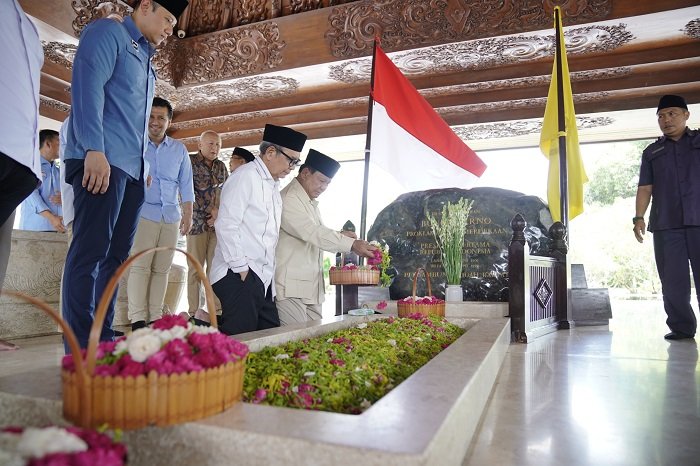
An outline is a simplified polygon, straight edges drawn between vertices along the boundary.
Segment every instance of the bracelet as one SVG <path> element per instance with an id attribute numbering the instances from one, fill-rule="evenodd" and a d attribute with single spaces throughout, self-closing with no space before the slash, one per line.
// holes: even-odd
<path id="1" fill-rule="evenodd" d="M 644 218 L 643 216 L 636 216 L 631 220 L 633 220 L 633 224 L 636 224 L 637 221 L 642 220 L 643 222 Z"/>

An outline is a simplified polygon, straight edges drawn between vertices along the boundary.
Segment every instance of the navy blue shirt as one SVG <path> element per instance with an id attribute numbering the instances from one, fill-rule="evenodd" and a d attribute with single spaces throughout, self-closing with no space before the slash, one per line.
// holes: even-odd
<path id="1" fill-rule="evenodd" d="M 663 136 L 647 147 L 643 152 L 639 178 L 639 186 L 652 185 L 652 199 L 648 230 L 651 231 L 681 228 L 688 226 L 700 226 L 700 131 L 687 129 L 678 142 Z"/>
<path id="2" fill-rule="evenodd" d="M 109 19 L 101 19 L 91 23 L 83 29 L 73 65 L 71 93 L 72 97 L 71 118 L 66 132 L 67 140 L 64 159 L 84 159 L 88 150 L 105 152 L 109 164 L 122 170 L 135 179 L 140 179 L 147 140 L 147 127 L 154 91 L 155 75 L 150 60 L 155 50 L 135 25 L 131 17 L 126 17 L 122 23 Z"/>

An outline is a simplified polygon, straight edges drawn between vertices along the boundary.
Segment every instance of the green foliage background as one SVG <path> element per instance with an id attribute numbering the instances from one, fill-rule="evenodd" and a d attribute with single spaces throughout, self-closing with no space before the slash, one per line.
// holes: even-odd
<path id="1" fill-rule="evenodd" d="M 642 150 L 653 141 L 636 141 L 601 146 L 606 151 L 590 162 L 584 160 L 589 177 L 585 190 L 585 212 L 570 222 L 571 262 L 584 264 L 589 287 L 621 288 L 633 294 L 642 295 L 655 294 L 661 292 L 653 254 L 652 233 L 646 233 L 644 244 L 639 244 L 634 237 L 632 219 L 635 213 L 635 203 L 639 166 Z"/>

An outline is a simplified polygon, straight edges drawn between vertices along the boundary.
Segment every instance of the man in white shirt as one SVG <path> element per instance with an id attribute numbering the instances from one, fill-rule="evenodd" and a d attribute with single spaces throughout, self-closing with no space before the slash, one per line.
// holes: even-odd
<path id="1" fill-rule="evenodd" d="M 0 288 L 3 284 L 11 250 L 11 236 L 14 220 L 15 209 L 36 188 L 41 175 L 38 139 L 39 91 L 40 71 L 43 64 L 44 56 L 37 29 L 23 11 L 17 0 L 2 0 L 0 6 L 0 94 L 3 110 L 3 119 L 0 125 Z M 16 345 L 0 341 L 0 351 L 8 349 L 16 349 Z"/>
<path id="2" fill-rule="evenodd" d="M 299 170 L 299 174 L 281 192 L 283 205 L 279 243 L 276 252 L 276 269 L 275 273 L 276 303 L 281 325 L 285 325 L 312 320 L 322 319 L 322 306 L 325 296 L 325 287 L 322 264 L 323 260 L 323 251 L 348 253 L 352 251 L 362 256 L 371 258 L 376 247 L 361 239 L 357 239 L 354 232 L 337 232 L 323 225 L 317 199 L 327 188 L 340 167 L 338 162 L 318 151 L 310 149 L 304 163 Z"/>
<path id="3" fill-rule="evenodd" d="M 275 291 L 274 286 L 275 252 L 279 235 L 282 207 L 279 189 L 279 180 L 287 176 L 300 161 L 300 154 L 307 136 L 289 128 L 271 125 L 266 125 L 260 147 L 260 155 L 252 162 L 239 167 L 225 183 L 221 195 L 221 201 L 215 225 L 217 240 L 210 277 L 214 291 L 221 302 L 222 312 L 220 330 L 230 335 L 280 326 L 278 314 L 274 302 Z"/>

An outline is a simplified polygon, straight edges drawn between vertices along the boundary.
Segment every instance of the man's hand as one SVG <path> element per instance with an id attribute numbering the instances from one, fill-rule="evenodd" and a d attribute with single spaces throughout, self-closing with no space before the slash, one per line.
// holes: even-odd
<path id="1" fill-rule="evenodd" d="M 187 213 L 183 213 L 183 215 L 180 224 L 180 234 L 184 236 L 188 234 L 192 227 L 193 220 L 192 219 L 192 214 L 190 211 L 189 216 Z"/>
<path id="2" fill-rule="evenodd" d="M 84 174 L 81 185 L 93 194 L 103 194 L 107 191 L 109 184 L 109 179 L 111 168 L 104 153 L 97 151 L 88 151 L 84 163 Z"/>
<path id="3" fill-rule="evenodd" d="M 352 251 L 361 256 L 365 257 L 370 258 L 374 257 L 374 251 L 378 249 L 377 247 L 372 245 L 366 241 L 362 240 L 354 240 L 352 247 Z"/>
<path id="4" fill-rule="evenodd" d="M 218 210 L 220 210 L 216 207 L 212 207 L 210 215 L 208 216 L 207 223 L 208 226 L 213 227 L 216 220 L 218 216 Z"/>
<path id="5" fill-rule="evenodd" d="M 62 198 L 60 193 L 59 193 L 49 196 L 49 200 L 52 204 L 57 205 L 62 205 Z"/>
<path id="6" fill-rule="evenodd" d="M 40 215 L 47 219 L 50 223 L 53 229 L 60 233 L 65 233 L 66 231 L 65 227 L 62 222 L 62 217 L 58 216 L 47 210 L 40 212 Z"/>
<path id="7" fill-rule="evenodd" d="M 357 239 L 357 236 L 355 232 L 354 231 L 342 230 L 340 233 L 345 236 L 348 237 L 355 239 Z"/>
<path id="8" fill-rule="evenodd" d="M 646 225 L 644 220 L 642 219 L 638 219 L 634 224 L 633 231 L 637 240 L 639 243 L 643 243 L 644 237 L 646 230 Z"/>

